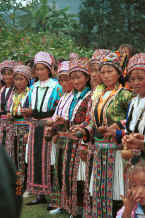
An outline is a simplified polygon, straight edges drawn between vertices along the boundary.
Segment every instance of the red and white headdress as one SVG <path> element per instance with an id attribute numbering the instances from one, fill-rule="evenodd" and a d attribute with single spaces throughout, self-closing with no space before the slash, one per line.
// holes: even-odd
<path id="1" fill-rule="evenodd" d="M 110 50 L 104 49 L 96 49 L 92 56 L 91 60 L 89 61 L 92 63 L 98 63 L 99 64 L 103 58 L 105 56 L 110 53 Z"/>
<path id="2" fill-rule="evenodd" d="M 141 69 L 145 71 L 145 53 L 139 53 L 130 58 L 129 62 L 128 63 L 127 69 L 127 73 L 129 73 L 134 70 L 137 69 Z"/>
<path id="3" fill-rule="evenodd" d="M 58 77 L 63 74 L 67 74 L 68 76 L 69 72 L 70 61 L 64 61 L 62 62 L 58 65 L 57 75 Z"/>
<path id="4" fill-rule="evenodd" d="M 5 68 L 9 69 L 13 70 L 13 69 L 16 65 L 17 63 L 15 61 L 11 60 L 6 60 L 0 63 L 0 73 L 3 69 L 7 69 Z"/>
<path id="5" fill-rule="evenodd" d="M 79 71 L 83 72 L 89 75 L 89 59 L 84 57 L 77 59 L 72 61 L 71 63 L 70 61 L 70 71 L 69 69 L 70 75 L 72 72 Z"/>

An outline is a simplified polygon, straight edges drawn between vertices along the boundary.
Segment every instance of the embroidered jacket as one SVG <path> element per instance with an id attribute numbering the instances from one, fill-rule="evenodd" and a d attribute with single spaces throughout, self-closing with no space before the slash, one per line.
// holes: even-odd
<path id="1" fill-rule="evenodd" d="M 55 120 L 57 116 L 60 117 L 64 118 L 65 120 L 69 120 L 69 118 L 68 111 L 71 103 L 73 99 L 73 93 L 71 92 L 67 93 L 65 93 L 60 99 L 57 106 L 54 114 L 53 115 L 52 119 Z"/>
<path id="2" fill-rule="evenodd" d="M 0 112 L 1 114 L 5 114 L 10 111 L 10 109 L 12 102 L 12 97 L 14 89 L 14 87 L 6 88 L 4 85 L 0 91 Z"/>
<path id="3" fill-rule="evenodd" d="M 86 128 L 93 136 L 94 132 L 94 128 L 97 127 L 98 127 L 104 124 L 108 126 L 112 125 L 112 124 L 125 119 L 126 118 L 126 114 L 128 109 L 128 105 L 131 100 L 133 96 L 133 93 L 126 89 L 122 87 L 119 87 L 118 83 L 115 88 L 115 92 L 114 93 L 105 103 L 101 109 L 100 114 L 100 119 L 98 116 L 98 107 L 101 95 L 102 95 L 105 89 L 106 88 L 101 85 L 97 86 L 95 93 L 96 96 L 93 96 L 92 101 L 92 108 L 90 116 L 91 116 L 91 119 L 88 126 Z"/>
<path id="4" fill-rule="evenodd" d="M 10 108 L 10 112 L 14 117 L 21 116 L 21 108 L 23 108 L 28 107 L 29 101 L 28 103 L 28 98 L 29 88 L 27 87 L 24 92 L 23 92 L 19 94 L 18 93 L 14 91 L 12 98 L 12 103 Z"/>
<path id="5" fill-rule="evenodd" d="M 138 133 L 145 135 L 145 99 L 143 99 L 144 101 L 143 103 L 143 100 L 139 106 L 138 103 L 140 98 L 141 97 L 137 96 L 135 97 L 134 97 L 129 105 L 127 114 L 125 126 L 125 130 L 117 130 L 116 133 L 116 137 L 118 141 L 120 141 L 122 137 L 125 133 L 129 133 L 133 132 Z"/>
<path id="6" fill-rule="evenodd" d="M 40 81 L 36 82 L 31 88 L 29 94 L 29 107 L 32 108 L 33 111 L 40 113 L 44 113 L 48 112 L 48 115 L 51 116 L 52 116 L 55 110 L 59 100 L 62 95 L 62 88 L 57 81 L 51 78 L 42 86 Z"/>

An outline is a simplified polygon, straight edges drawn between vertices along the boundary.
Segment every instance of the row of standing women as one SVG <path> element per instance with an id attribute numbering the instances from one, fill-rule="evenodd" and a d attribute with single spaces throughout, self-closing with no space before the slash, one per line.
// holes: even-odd
<path id="1" fill-rule="evenodd" d="M 0 134 L 1 142 L 16 165 L 17 173 L 16 192 L 19 197 L 26 190 L 36 195 L 36 199 L 27 204 L 32 205 L 48 202 L 47 196 L 49 196 L 48 210 L 53 207 L 58 209 L 50 211 L 50 213 L 57 212 L 64 210 L 72 217 L 101 218 L 108 217 L 115 217 L 117 212 L 123 204 L 121 196 L 126 196 L 128 184 L 129 167 L 144 158 L 144 140 L 145 124 L 144 120 L 145 92 L 145 53 L 140 53 L 129 57 L 125 48 L 120 47 L 120 52 L 114 52 L 104 49 L 99 49 L 95 51 L 91 59 L 74 57 L 72 60 L 62 62 L 58 65 L 57 78 L 53 78 L 54 70 L 54 57 L 46 52 L 40 52 L 35 55 L 33 70 L 39 81 L 30 86 L 31 73 L 32 69 L 28 66 L 18 64 L 12 61 L 4 61 L 1 65 L 1 72 L 5 85 L 1 88 L 0 95 L 1 117 L 0 126 L 1 130 Z M 126 211 L 121 215 L 119 217 L 125 217 Z M 93 85 L 91 90 L 90 82 Z M 127 82 L 124 78 L 128 78 Z M 129 61 L 126 60 L 128 56 Z M 125 161 L 121 158 L 124 157 Z"/>

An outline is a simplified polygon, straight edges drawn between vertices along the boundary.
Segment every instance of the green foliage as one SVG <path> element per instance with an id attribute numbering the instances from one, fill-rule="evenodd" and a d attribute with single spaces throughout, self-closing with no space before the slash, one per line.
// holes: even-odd
<path id="1" fill-rule="evenodd" d="M 105 48 L 117 48 L 120 44 L 125 43 L 131 43 L 136 47 L 142 49 L 143 45 L 145 45 L 145 29 L 143 28 L 145 20 L 145 0 L 138 1 L 132 0 L 133 1 L 127 0 L 115 0 L 117 1 L 112 0 L 108 1 L 109 0 L 82 0 L 81 8 L 79 13 L 81 30 L 80 28 L 80 43 L 83 45 L 88 45 L 88 47 Z M 139 42 L 142 41 L 142 43 Z"/>
<path id="2" fill-rule="evenodd" d="M 67 59 L 70 52 L 76 52 L 80 54 L 80 56 L 85 56 L 89 57 L 92 55 L 94 48 L 105 48 L 116 49 L 123 43 L 130 43 L 142 50 L 145 44 L 145 29 L 143 28 L 145 20 L 145 7 L 144 0 L 137 1 L 133 0 L 116 0 L 118 1 L 110 0 L 81 0 L 81 6 L 78 20 L 76 16 L 68 12 L 69 8 L 58 9 L 54 0 L 50 5 L 50 0 L 33 0 L 24 6 L 16 0 L 0 0 L 0 61 L 13 58 L 17 60 L 25 61 L 29 58 L 34 56 L 38 51 L 43 50 L 51 52 L 57 58 L 63 57 Z"/>
<path id="3" fill-rule="evenodd" d="M 37 52 L 41 50 L 43 51 L 47 51 L 51 53 L 57 58 L 63 57 L 68 60 L 69 54 L 71 52 L 76 52 L 80 54 L 80 56 L 86 56 L 90 57 L 93 51 L 83 48 L 78 47 L 75 43 L 70 36 L 60 33 L 59 35 L 54 33 L 52 35 L 48 32 L 41 32 L 35 33 L 29 32 L 29 33 L 18 30 L 7 32 L 6 33 L 5 29 L 1 29 L 0 36 L 0 45 L 1 43 L 0 52 L 0 62 L 4 60 L 5 59 L 12 59 L 20 61 L 27 61 L 28 59 L 33 57 Z"/>
<path id="4" fill-rule="evenodd" d="M 80 54 L 80 56 L 86 56 L 90 57 L 93 51 L 82 47 L 80 48 L 76 43 L 73 36 L 75 31 L 77 27 L 77 21 L 74 15 L 69 14 L 67 8 L 63 9 L 57 9 L 54 1 L 52 5 L 47 5 L 47 0 L 33 0 L 32 3 L 23 8 L 22 5 L 17 5 L 15 1 L 9 3 L 9 8 L 11 9 L 8 13 L 9 15 L 6 21 L 3 16 L 0 16 L 0 45 L 0 61 L 3 61 L 5 59 L 12 59 L 20 61 L 26 61 L 30 58 L 34 57 L 37 52 L 41 50 L 50 52 L 57 58 L 63 57 L 67 60 L 70 52 L 76 52 Z M 3 6 L 8 7 L 4 2 Z"/>

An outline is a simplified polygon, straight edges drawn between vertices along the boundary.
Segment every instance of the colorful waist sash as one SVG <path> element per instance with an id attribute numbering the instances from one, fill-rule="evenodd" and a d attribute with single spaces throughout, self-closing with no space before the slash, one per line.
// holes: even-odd
<path id="1" fill-rule="evenodd" d="M 118 145 L 108 141 L 109 140 L 102 139 L 95 137 L 94 136 L 95 144 L 97 149 L 118 149 Z"/>

